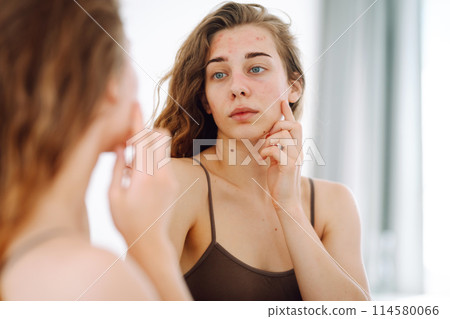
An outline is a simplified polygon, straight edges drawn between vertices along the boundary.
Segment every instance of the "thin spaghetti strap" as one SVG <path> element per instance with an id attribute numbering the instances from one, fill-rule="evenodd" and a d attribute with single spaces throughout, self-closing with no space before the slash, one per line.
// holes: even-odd
<path id="1" fill-rule="evenodd" d="M 311 224 L 313 227 L 314 229 L 315 217 L 315 210 L 314 212 L 315 206 L 315 195 L 314 184 L 312 178 L 307 178 L 309 179 L 311 196 L 310 199 L 310 212 Z"/>
<path id="2" fill-rule="evenodd" d="M 212 200 L 211 185 L 209 173 L 200 161 L 194 158 L 192 159 L 196 161 L 196 162 L 200 164 L 206 175 L 208 188 L 208 193 L 209 213 L 210 217 L 212 244 L 216 244 L 216 235 L 214 217 L 213 205 Z"/>

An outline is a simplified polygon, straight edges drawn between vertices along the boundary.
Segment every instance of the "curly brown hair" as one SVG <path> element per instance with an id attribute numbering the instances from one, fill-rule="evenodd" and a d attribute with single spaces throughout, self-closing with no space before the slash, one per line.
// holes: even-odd
<path id="1" fill-rule="evenodd" d="M 298 50 L 295 43 L 295 39 L 290 32 L 290 23 L 286 23 L 276 16 L 269 13 L 266 8 L 258 4 L 243 4 L 232 2 L 227 2 L 216 10 L 205 17 L 184 42 L 177 53 L 174 65 L 170 71 L 161 79 L 159 87 L 170 78 L 168 92 L 169 96 L 161 113 L 154 123 L 154 127 L 162 127 L 168 129 L 172 135 L 172 157 L 189 157 L 193 155 L 193 139 L 215 139 L 217 135 L 217 127 L 212 116 L 204 110 L 202 102 L 204 95 L 204 84 L 206 61 L 211 42 L 214 35 L 221 30 L 228 29 L 241 25 L 250 24 L 266 28 L 273 36 L 279 54 L 285 66 L 289 81 L 299 81 L 303 93 L 305 84 L 304 76 Z M 302 97 L 297 102 L 289 104 L 297 117 L 301 117 L 303 109 L 302 104 Z M 158 87 L 158 98 L 160 92 Z"/>
<path id="2" fill-rule="evenodd" d="M 98 113 L 98 102 L 105 92 L 108 80 L 125 63 L 122 53 L 115 43 L 92 19 L 98 22 L 114 39 L 124 40 L 123 29 L 116 2 L 112 0 L 78 0 L 79 6 L 75 1 L 49 0 L 22 0 L 18 1 L 0 0 L 0 187 L 0 266 L 4 263 L 5 253 L 11 241 L 30 216 L 37 198 L 56 176 L 69 153 Z"/>

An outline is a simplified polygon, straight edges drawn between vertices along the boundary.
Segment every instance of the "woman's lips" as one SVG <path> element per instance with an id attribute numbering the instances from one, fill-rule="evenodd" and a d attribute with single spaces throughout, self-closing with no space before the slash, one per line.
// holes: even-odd
<path id="1" fill-rule="evenodd" d="M 247 120 L 256 114 L 257 112 L 244 111 L 244 112 L 235 113 L 229 117 L 237 121 L 243 121 Z"/>
<path id="2" fill-rule="evenodd" d="M 234 109 L 232 113 L 230 114 L 230 118 L 231 118 L 237 121 L 243 121 L 247 120 L 256 114 L 258 111 L 254 109 L 246 107 L 242 107 L 244 108 L 238 108 Z"/>

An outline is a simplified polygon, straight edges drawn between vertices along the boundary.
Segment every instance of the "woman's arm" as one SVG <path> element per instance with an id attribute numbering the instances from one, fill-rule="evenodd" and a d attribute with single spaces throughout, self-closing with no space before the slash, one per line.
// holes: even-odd
<path id="1" fill-rule="evenodd" d="M 367 281 L 362 262 L 360 247 L 360 224 L 357 209 L 352 195 L 346 188 L 340 185 L 322 182 L 318 183 L 316 202 L 316 212 L 325 220 L 323 237 L 321 241 L 312 227 L 302 208 L 301 199 L 302 130 L 301 126 L 295 119 L 287 101 L 282 101 L 281 106 L 281 111 L 286 120 L 276 122 L 266 138 L 266 142 L 260 153 L 265 158 L 270 158 L 270 166 L 268 170 L 267 183 L 272 201 L 283 229 L 286 242 L 288 247 L 302 295 L 305 300 L 370 300 Z"/>
<path id="2" fill-rule="evenodd" d="M 360 246 L 361 240 L 360 222 L 356 205 L 352 195 L 345 186 L 324 181 L 315 181 L 316 191 L 316 213 L 318 217 L 325 219 L 322 240 L 318 237 L 301 207 L 293 208 L 276 208 L 277 214 L 284 231 L 286 241 L 294 266 L 297 279 L 301 288 L 302 297 L 306 300 L 370 300 L 368 285 L 363 265 Z"/>
<path id="3" fill-rule="evenodd" d="M 130 184 L 125 188 L 122 184 L 123 174 L 126 169 L 123 149 L 118 149 L 117 154 L 117 160 L 114 170 L 114 175 L 110 190 L 110 198 L 111 210 L 115 224 L 124 237 L 129 247 L 128 253 L 136 260 L 151 280 L 163 300 L 190 300 L 191 296 L 182 276 L 179 266 L 179 262 L 176 250 L 170 240 L 168 227 L 170 214 L 177 200 L 178 182 L 170 164 L 154 170 L 154 174 L 150 175 L 132 168 L 128 170 Z M 153 163 L 159 163 L 165 156 L 165 148 L 159 147 L 153 154 Z"/>

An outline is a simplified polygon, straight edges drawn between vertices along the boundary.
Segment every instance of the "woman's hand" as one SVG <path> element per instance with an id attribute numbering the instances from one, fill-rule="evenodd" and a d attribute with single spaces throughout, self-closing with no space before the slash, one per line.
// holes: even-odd
<path id="1" fill-rule="evenodd" d="M 167 131 L 158 130 L 147 131 L 141 146 L 146 143 L 142 154 L 136 153 L 137 158 L 141 157 L 147 164 L 145 171 L 139 171 L 135 165 L 130 168 L 126 166 L 123 147 L 117 149 L 117 159 L 114 169 L 114 174 L 109 193 L 111 212 L 115 225 L 122 234 L 129 247 L 128 254 L 138 262 L 156 287 L 161 299 L 166 300 L 192 300 L 191 296 L 183 278 L 179 265 L 179 261 L 175 249 L 170 240 L 168 232 L 168 221 L 172 206 L 177 199 L 178 183 L 170 163 L 160 166 L 167 158 L 167 149 L 171 146 Z M 150 154 L 146 151 L 151 149 L 155 150 Z M 152 165 L 153 170 L 149 169 L 148 165 Z M 128 179 L 124 186 L 124 178 Z"/>
<path id="2" fill-rule="evenodd" d="M 268 180 L 267 180 L 269 191 L 272 197 L 274 206 L 278 212 L 284 210 L 291 212 L 296 208 L 301 207 L 301 167 L 303 154 L 302 153 L 302 125 L 296 121 L 287 101 L 281 101 L 281 112 L 284 116 L 285 120 L 281 120 L 275 123 L 272 128 L 266 136 L 266 140 L 263 146 L 260 150 L 260 155 L 265 159 L 270 157 L 270 166 L 268 170 Z"/>
<path id="3" fill-rule="evenodd" d="M 110 206 L 113 219 L 117 229 L 121 232 L 128 244 L 132 243 L 145 233 L 153 233 L 155 239 L 167 238 L 167 221 L 171 205 L 176 199 L 178 188 L 174 173 L 169 163 L 159 168 L 157 166 L 162 160 L 166 158 L 166 151 L 170 146 L 170 140 L 163 145 L 156 147 L 154 152 L 150 154 L 152 159 L 147 158 L 147 152 L 144 151 L 149 149 L 157 143 L 168 139 L 169 135 L 166 131 L 158 130 L 149 130 L 146 136 L 158 137 L 149 143 L 142 154 L 134 152 L 138 156 L 142 156 L 148 165 L 153 165 L 153 171 L 151 175 L 147 166 L 145 171 L 138 171 L 135 166 L 131 167 L 126 166 L 123 146 L 116 149 L 117 158 L 114 169 L 113 177 L 109 192 Z"/>

